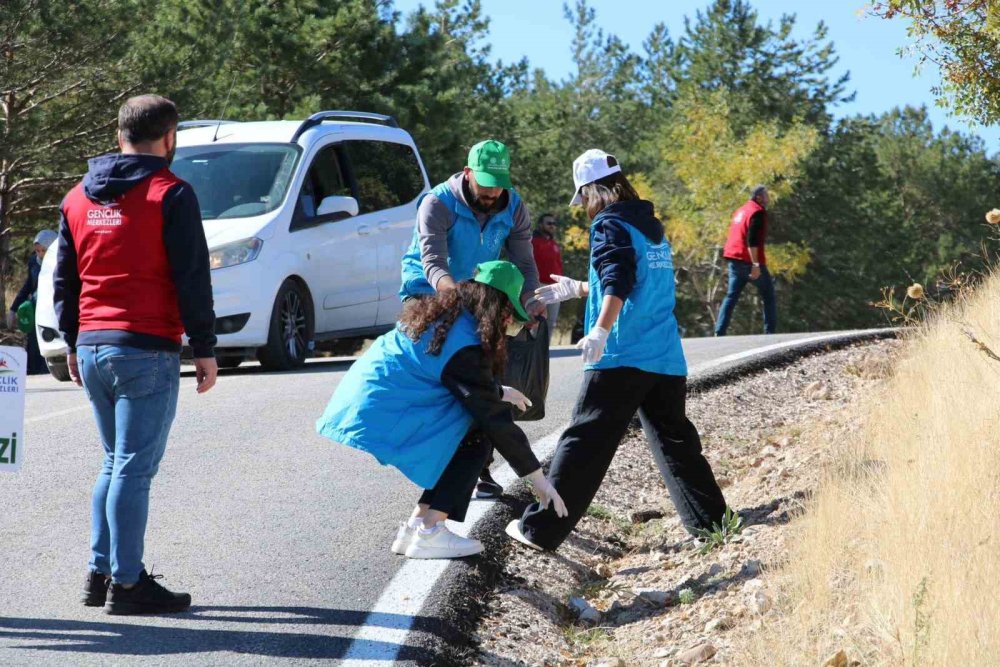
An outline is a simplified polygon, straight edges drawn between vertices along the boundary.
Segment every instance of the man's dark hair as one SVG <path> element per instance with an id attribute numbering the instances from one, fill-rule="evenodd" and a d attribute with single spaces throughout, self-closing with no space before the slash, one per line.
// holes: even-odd
<path id="1" fill-rule="evenodd" d="M 540 215 L 537 219 L 537 226 L 540 227 L 549 219 L 556 221 L 556 217 L 553 213 L 549 212 L 545 212 Z"/>
<path id="2" fill-rule="evenodd" d="M 170 100 L 157 95 L 143 95 L 130 98 L 121 106 L 118 116 L 118 126 L 125 141 L 133 145 L 141 143 L 159 140 L 176 127 L 179 121 L 179 115 L 175 104 Z"/>

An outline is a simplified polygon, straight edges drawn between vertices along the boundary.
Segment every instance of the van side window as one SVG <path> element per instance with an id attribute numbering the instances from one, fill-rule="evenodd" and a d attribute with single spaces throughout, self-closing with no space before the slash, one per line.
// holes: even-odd
<path id="1" fill-rule="evenodd" d="M 321 149 L 312 162 L 303 183 L 298 202 L 298 208 L 302 218 L 308 220 L 315 217 L 319 205 L 326 196 L 353 196 L 350 187 L 346 182 L 340 164 L 339 145 L 332 145 Z"/>
<path id="2" fill-rule="evenodd" d="M 379 141 L 357 140 L 343 142 L 342 145 L 349 161 L 358 190 L 359 210 L 361 214 L 397 207 L 415 200 L 424 187 L 424 178 L 414 151 L 408 145 Z"/>

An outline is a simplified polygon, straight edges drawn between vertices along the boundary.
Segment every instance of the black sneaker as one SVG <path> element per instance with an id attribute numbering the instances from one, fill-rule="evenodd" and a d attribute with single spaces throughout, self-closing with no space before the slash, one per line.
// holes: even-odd
<path id="1" fill-rule="evenodd" d="M 480 499 L 495 499 L 501 497 L 503 492 L 503 487 L 493 479 L 488 469 L 484 469 L 480 475 L 479 481 L 476 486 L 475 494 L 475 498 Z"/>
<path id="2" fill-rule="evenodd" d="M 142 569 L 137 584 L 128 590 L 116 582 L 110 585 L 106 608 L 106 612 L 113 615 L 169 613 L 185 611 L 191 605 L 191 596 L 186 593 L 173 593 L 155 581 L 163 575 L 151 575 Z"/>
<path id="3" fill-rule="evenodd" d="M 105 605 L 108 590 L 110 583 L 110 576 L 96 571 L 90 571 L 86 578 L 83 590 L 82 601 L 85 606 L 100 607 Z"/>

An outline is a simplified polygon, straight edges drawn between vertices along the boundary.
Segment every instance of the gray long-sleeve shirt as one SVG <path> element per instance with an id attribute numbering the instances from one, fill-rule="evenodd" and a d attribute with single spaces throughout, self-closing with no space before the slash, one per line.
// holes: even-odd
<path id="1" fill-rule="evenodd" d="M 455 223 L 455 217 L 451 210 L 433 194 L 428 194 L 420 203 L 416 219 L 424 274 L 431 286 L 436 287 L 439 280 L 445 276 L 450 276 L 448 264 L 448 232 Z M 513 226 L 505 243 L 508 259 L 524 274 L 525 280 L 522 294 L 531 293 L 540 285 L 531 242 L 532 224 L 527 206 L 521 200 L 513 214 Z M 481 213 L 469 205 L 463 186 L 463 172 L 451 176 L 447 182 L 453 194 L 474 213 L 481 227 L 485 226 L 492 214 Z M 506 205 L 510 194 L 505 191 L 501 198 L 501 204 Z"/>

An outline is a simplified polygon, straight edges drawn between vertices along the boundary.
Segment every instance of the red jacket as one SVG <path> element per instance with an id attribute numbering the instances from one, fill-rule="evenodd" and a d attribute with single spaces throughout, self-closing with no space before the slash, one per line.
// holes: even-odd
<path id="1" fill-rule="evenodd" d="M 91 201 L 84 192 L 83 183 L 75 186 L 63 201 L 63 212 L 74 242 L 81 285 L 79 297 L 79 331 L 118 330 L 161 337 L 180 344 L 183 331 L 177 295 L 164 242 L 163 200 L 168 190 L 183 182 L 164 167 L 127 191 L 116 201 L 106 205 Z"/>
<path id="2" fill-rule="evenodd" d="M 751 220 L 754 215 L 760 211 L 763 215 L 763 223 L 760 233 L 758 246 L 759 250 L 758 258 L 761 265 L 766 265 L 765 243 L 767 228 L 767 212 L 760 204 L 751 199 L 734 212 L 727 241 L 725 245 L 723 254 L 725 258 L 751 263 L 752 259 L 747 246 L 747 238 Z"/>
<path id="3" fill-rule="evenodd" d="M 539 273 L 540 283 L 545 284 L 550 284 L 554 282 L 550 277 L 551 274 L 563 275 L 563 266 L 560 248 L 554 239 L 550 239 L 536 232 L 532 239 L 534 259 Z"/>

